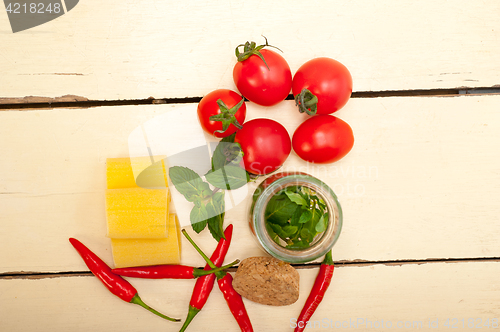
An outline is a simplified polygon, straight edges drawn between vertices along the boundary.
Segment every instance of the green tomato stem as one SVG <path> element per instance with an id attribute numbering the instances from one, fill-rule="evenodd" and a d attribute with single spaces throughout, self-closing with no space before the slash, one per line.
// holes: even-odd
<path id="1" fill-rule="evenodd" d="M 229 127 L 232 124 L 239 129 L 242 129 L 242 125 L 238 121 L 235 115 L 239 109 L 240 109 L 244 102 L 244 98 L 242 98 L 237 104 L 230 108 L 220 99 L 216 100 L 220 110 L 220 113 L 209 117 L 209 121 L 218 121 L 222 123 L 222 130 L 216 130 L 215 133 L 224 133 Z"/>
<path id="2" fill-rule="evenodd" d="M 264 36 L 266 43 L 263 45 L 256 46 L 256 43 L 252 41 L 253 42 L 248 42 L 248 40 L 245 44 L 241 44 L 236 47 L 235 52 L 237 59 L 239 62 L 244 61 L 253 55 L 257 55 L 265 64 L 268 70 L 270 70 L 270 69 L 261 53 L 260 54 L 260 50 L 267 46 L 268 47 L 272 47 L 277 49 L 282 52 L 280 49 L 274 46 L 268 44 L 268 39 Z M 243 53 L 240 52 L 239 48 L 242 47 L 243 45 Z"/>
<path id="3" fill-rule="evenodd" d="M 315 115 L 317 111 L 317 107 L 318 99 L 311 91 L 307 89 L 303 89 L 299 94 L 295 96 L 295 100 L 296 106 L 300 107 L 299 108 L 299 112 L 302 113 L 306 113 L 309 115 Z"/>

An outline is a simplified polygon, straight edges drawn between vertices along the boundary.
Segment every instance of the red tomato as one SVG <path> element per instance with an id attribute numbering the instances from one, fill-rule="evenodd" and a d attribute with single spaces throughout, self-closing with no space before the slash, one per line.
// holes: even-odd
<path id="1" fill-rule="evenodd" d="M 316 163 L 331 163 L 339 160 L 345 156 L 352 148 L 354 143 L 353 133 L 351 127 L 344 121 L 332 115 L 317 115 L 306 120 L 297 128 L 293 135 L 292 144 L 294 150 L 300 158 L 306 161 Z"/>
<path id="2" fill-rule="evenodd" d="M 260 175 L 267 174 L 276 170 L 284 163 L 291 151 L 291 141 L 287 130 L 280 124 L 273 120 L 260 118 L 249 121 L 244 124 L 242 129 L 237 132 L 235 138 L 235 142 L 240 144 L 244 154 L 243 159 L 246 170 L 251 173 Z"/>
<path id="3" fill-rule="evenodd" d="M 245 60 L 237 62 L 233 70 L 233 79 L 240 93 L 249 100 L 257 104 L 265 106 L 272 106 L 285 99 L 290 93 L 292 82 L 292 77 L 290 67 L 282 56 L 275 52 L 263 48 L 260 52 L 266 61 L 266 64 L 258 55 L 254 54 Z"/>
<path id="4" fill-rule="evenodd" d="M 220 89 L 211 92 L 201 99 L 198 105 L 197 112 L 200 123 L 203 130 L 212 135 L 219 138 L 228 136 L 239 130 L 235 124 L 235 120 L 242 126 L 246 116 L 246 106 L 243 100 L 242 96 L 231 90 L 225 89 Z M 227 107 L 221 106 L 216 102 L 220 99 Z M 214 117 L 224 118 L 225 121 L 219 121 L 214 120 Z M 227 129 L 223 132 L 217 132 L 223 130 L 224 122 L 225 122 Z M 235 107 L 241 102 L 243 102 L 239 108 Z"/>
<path id="5" fill-rule="evenodd" d="M 347 68 L 339 62 L 330 58 L 321 57 L 313 59 L 303 64 L 294 75 L 292 86 L 292 93 L 297 98 L 304 89 L 308 89 L 311 93 L 317 97 L 317 110 L 316 114 L 330 114 L 339 110 L 347 103 L 352 93 L 352 78 Z M 303 113 L 307 109 L 311 110 L 311 106 L 305 103 L 306 107 L 299 110 Z"/>

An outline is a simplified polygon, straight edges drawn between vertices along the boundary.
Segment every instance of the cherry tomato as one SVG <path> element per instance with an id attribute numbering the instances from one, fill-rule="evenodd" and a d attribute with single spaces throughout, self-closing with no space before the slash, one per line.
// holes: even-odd
<path id="1" fill-rule="evenodd" d="M 197 111 L 200 124 L 204 131 L 218 138 L 229 136 L 241 128 L 246 116 L 246 106 L 242 97 L 234 91 L 226 89 L 219 89 L 211 92 L 202 98 L 198 105 Z"/>
<path id="2" fill-rule="evenodd" d="M 237 88 L 241 94 L 249 100 L 257 104 L 265 106 L 272 106 L 283 100 L 289 95 L 292 84 L 292 77 L 290 68 L 285 59 L 276 52 L 261 48 L 268 45 L 266 39 L 266 45 L 255 47 L 255 43 L 249 44 L 245 44 L 245 53 L 238 57 L 238 61 L 233 70 L 233 78 Z"/>
<path id="3" fill-rule="evenodd" d="M 303 64 L 294 75 L 292 86 L 292 92 L 299 107 L 300 112 L 306 112 L 310 115 L 319 114 L 330 114 L 339 110 L 347 103 L 352 93 L 352 78 L 350 73 L 344 65 L 334 59 L 323 57 L 319 57 L 311 60 Z M 309 95 L 304 89 L 310 91 Z M 304 98 L 302 100 L 301 92 Z M 317 97 L 316 101 L 313 96 Z"/>
<path id="4" fill-rule="evenodd" d="M 351 127 L 344 121 L 332 115 L 317 115 L 306 120 L 297 128 L 293 135 L 292 144 L 294 150 L 300 158 L 306 161 L 314 163 L 331 163 L 339 160 L 345 156 L 352 148 L 354 143 L 353 133 Z"/>
<path id="5" fill-rule="evenodd" d="M 260 118 L 248 121 L 244 124 L 242 129 L 237 132 L 235 136 L 235 142 L 239 143 L 244 153 L 243 159 L 245 168 L 248 172 L 261 175 L 270 173 L 276 170 L 284 163 L 291 151 L 291 141 L 287 130 L 280 124 L 273 120 Z"/>

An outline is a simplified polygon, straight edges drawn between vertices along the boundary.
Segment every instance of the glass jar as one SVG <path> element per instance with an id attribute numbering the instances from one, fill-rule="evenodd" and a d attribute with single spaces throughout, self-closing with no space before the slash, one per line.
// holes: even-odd
<path id="1" fill-rule="evenodd" d="M 282 172 L 270 176 L 263 181 L 255 190 L 250 210 L 250 216 L 249 221 L 251 229 L 257 240 L 264 250 L 274 257 L 290 263 L 303 263 L 312 261 L 319 258 L 327 253 L 333 246 L 337 240 L 340 234 L 342 226 L 342 212 L 341 207 L 335 194 L 331 188 L 320 180 L 306 173 L 300 172 Z M 307 187 L 316 193 L 316 195 L 324 201 L 328 212 L 328 220 L 326 229 L 315 237 L 310 246 L 304 249 L 290 249 L 274 241 L 267 231 L 265 213 L 267 205 L 270 200 L 275 194 L 290 186 L 294 186 Z"/>

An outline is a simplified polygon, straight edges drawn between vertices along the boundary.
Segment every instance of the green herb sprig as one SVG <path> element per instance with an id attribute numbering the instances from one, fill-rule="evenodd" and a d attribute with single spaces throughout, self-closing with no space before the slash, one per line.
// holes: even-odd
<path id="1" fill-rule="evenodd" d="M 214 151 L 211 161 L 211 169 L 204 175 L 207 182 L 203 181 L 199 174 L 186 167 L 178 166 L 169 167 L 169 175 L 171 180 L 175 187 L 188 201 L 193 202 L 194 205 L 190 213 L 190 219 L 193 230 L 198 234 L 208 226 L 210 232 L 217 242 L 224 237 L 223 229 L 223 225 L 225 213 L 225 190 L 231 190 L 240 188 L 249 181 L 249 175 L 239 164 L 243 155 L 240 144 L 234 142 L 235 133 L 221 140 Z M 215 188 L 211 189 L 210 185 Z"/>
<path id="2" fill-rule="evenodd" d="M 329 218 L 327 207 L 323 199 L 319 197 L 313 190 L 304 186 L 291 186 L 278 191 L 269 201 L 265 209 L 266 228 L 272 239 L 278 244 L 286 247 L 290 249 L 304 249 L 309 247 L 317 235 L 325 231 L 327 227 Z"/>

